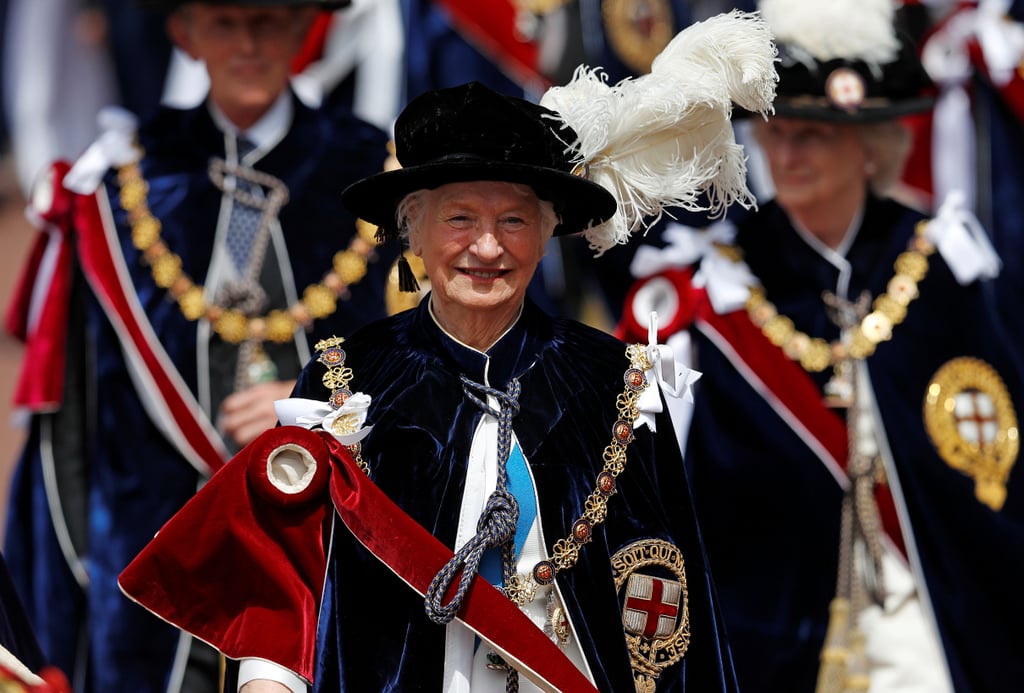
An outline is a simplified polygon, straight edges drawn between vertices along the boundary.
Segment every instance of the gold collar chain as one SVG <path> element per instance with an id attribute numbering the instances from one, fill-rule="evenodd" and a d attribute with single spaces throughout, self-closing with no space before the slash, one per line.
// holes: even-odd
<path id="1" fill-rule="evenodd" d="M 598 473 L 594 489 L 584 503 L 585 510 L 573 524 L 569 535 L 557 541 L 552 548 L 551 558 L 539 561 L 530 572 L 517 574 L 503 590 L 510 600 L 521 606 L 533 601 L 539 587 L 552 584 L 557 573 L 570 568 L 577 562 L 581 547 L 592 540 L 594 529 L 606 519 L 608 499 L 617 492 L 616 479 L 624 471 L 627 461 L 626 448 L 635 439 L 633 425 L 639 413 L 638 402 L 641 394 L 649 384 L 645 372 L 651 368 L 644 345 L 634 344 L 627 347 L 626 353 L 631 365 L 623 374 L 624 390 L 616 399 L 618 417 L 612 427 L 612 439 L 603 452 L 603 469 Z M 348 387 L 354 372 L 345 363 L 346 355 L 341 346 L 344 340 L 338 336 L 321 341 L 315 346 L 319 362 L 328 368 L 321 381 L 332 393 L 327 403 L 334 409 L 340 408 L 352 393 Z M 361 470 L 369 476 L 371 471 L 361 456 L 360 444 L 347 447 Z"/>
<path id="2" fill-rule="evenodd" d="M 895 273 L 888 283 L 886 293 L 876 297 L 872 305 L 873 310 L 864 317 L 852 334 L 848 345 L 839 340 L 830 343 L 796 330 L 791 319 L 778 313 L 775 305 L 768 301 L 762 287 L 752 287 L 746 305 L 749 317 L 771 342 L 782 349 L 786 356 L 811 372 L 820 372 L 831 366 L 839 365 L 848 358 L 865 359 L 873 354 L 878 344 L 891 338 L 893 329 L 904 321 L 909 304 L 919 296 L 918 285 L 929 269 L 929 257 L 936 249 L 923 235 L 928 222 L 922 221 L 918 225 L 906 251 L 899 255 L 894 264 Z"/>
<path id="3" fill-rule="evenodd" d="M 357 221 L 357 233 L 346 249 L 338 252 L 333 256 L 331 268 L 320 283 L 305 287 L 301 300 L 284 310 L 273 310 L 262 316 L 248 316 L 243 312 L 207 302 L 203 286 L 195 284 L 183 270 L 181 258 L 167 247 L 161 237 L 161 223 L 151 212 L 148 206 L 149 187 L 142 175 L 139 163 L 144 153 L 140 150 L 136 160 L 119 168 L 117 176 L 120 187 L 119 202 L 128 215 L 133 243 L 149 266 L 155 284 L 166 290 L 177 302 L 184 316 L 191 321 L 206 319 L 222 339 L 235 345 L 248 341 L 286 343 L 292 341 L 298 328 L 309 329 L 314 321 L 331 315 L 337 310 L 337 300 L 347 300 L 350 295 L 348 289 L 366 276 L 368 262 L 375 256 L 375 228 L 361 220 Z"/>

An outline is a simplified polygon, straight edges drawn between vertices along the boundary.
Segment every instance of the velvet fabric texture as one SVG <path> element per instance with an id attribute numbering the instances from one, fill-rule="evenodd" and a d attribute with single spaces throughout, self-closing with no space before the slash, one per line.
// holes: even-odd
<path id="1" fill-rule="evenodd" d="M 25 613 L 24 608 L 11 580 L 6 561 L 0 553 L 0 645 L 31 671 L 38 672 L 44 668 L 46 662 Z"/>
<path id="2" fill-rule="evenodd" d="M 518 377 L 523 389 L 513 427 L 531 469 L 539 500 L 538 511 L 546 547 L 568 534 L 595 482 L 616 416 L 615 404 L 628 363 L 623 343 L 577 323 L 550 319 L 529 302 L 517 324 L 485 355 L 460 345 L 437 328 L 424 300 L 418 308 L 362 330 L 342 345 L 354 374 L 350 388 L 373 397 L 367 422 L 375 426 L 361 448 L 375 483 L 411 517 L 451 548 L 464 489 L 466 462 L 480 410 L 463 395 L 459 374 L 503 390 L 511 376 Z M 618 493 L 609 499 L 607 520 L 596 528 L 592 542 L 582 548 L 577 565 L 557 575 L 558 584 L 588 663 L 602 692 L 635 689 L 623 633 L 622 604 L 615 590 L 609 558 L 617 550 L 640 539 L 659 538 L 678 546 L 686 563 L 692 641 L 683 661 L 667 669 L 659 679 L 658 691 L 735 691 L 730 657 L 679 451 L 666 415 L 660 415 L 657 436 L 642 428 L 629 448 L 629 463 L 618 479 Z M 316 691 L 440 690 L 444 657 L 444 629 L 426 618 L 422 599 L 370 556 L 350 535 L 334 532 L 318 638 Z M 296 395 L 321 400 L 329 394 L 321 382 L 325 367 L 315 362 L 304 371 Z"/>
<path id="3" fill-rule="evenodd" d="M 427 92 L 412 100 L 395 122 L 395 154 L 402 167 L 358 181 L 342 193 L 346 206 L 360 217 L 380 226 L 383 237 L 397 236 L 394 214 L 399 202 L 407 194 L 420 189 L 432 189 L 448 183 L 482 180 L 513 182 L 531 185 L 540 199 L 554 201 L 562 222 L 555 228 L 554 235 L 578 233 L 611 217 L 616 211 L 615 197 L 601 186 L 578 174 L 574 146 L 578 136 L 554 111 L 519 98 L 504 96 L 475 81 L 455 87 Z"/>
<path id="4" fill-rule="evenodd" d="M 351 534 L 422 595 L 435 575 L 452 556 L 452 551 L 400 511 L 358 467 L 348 451 L 328 433 L 287 426 L 269 430 L 240 454 L 170 521 L 120 576 L 122 591 L 156 614 L 211 644 L 230 658 L 258 657 L 281 665 L 312 681 L 317 605 L 323 586 L 326 559 L 324 549 L 332 521 L 331 501 Z M 459 615 L 489 642 L 501 644 L 507 661 L 528 662 L 532 672 L 557 690 L 590 691 L 596 690 L 543 633 L 498 590 L 484 581 L 475 581 Z M 315 466 L 307 487 L 295 493 L 284 493 L 267 479 L 268 459 L 284 447 L 305 452 Z M 254 577 L 240 584 L 231 576 L 240 574 Z M 194 542 L 200 532 L 205 540 Z"/>
<path id="5" fill-rule="evenodd" d="M 935 87 L 917 56 L 914 45 L 905 34 L 901 34 L 898 54 L 894 60 L 876 68 L 862 60 L 837 58 L 825 61 L 817 61 L 783 43 L 779 45 L 779 61 L 777 65 L 779 79 L 774 103 L 774 116 L 849 122 L 864 122 L 886 120 L 927 110 L 935 103 Z M 829 77 L 839 68 L 854 71 L 862 81 L 865 90 L 863 103 L 855 107 L 844 108 L 829 102 Z"/>
<path id="6" fill-rule="evenodd" d="M 49 364 L 53 375 L 65 374 L 64 401 L 57 413 L 36 416 L 12 485 L 5 547 L 13 578 L 47 657 L 72 677 L 83 676 L 89 690 L 164 690 L 180 633 L 125 599 L 116 585 L 117 576 L 156 532 L 195 492 L 203 478 L 146 413 L 146 393 L 136 389 L 118 329 L 95 296 L 92 277 L 76 262 L 66 296 L 69 316 L 64 363 Z M 291 200 L 278 215 L 296 293 L 324 278 L 334 252 L 346 248 L 355 231 L 355 219 L 340 206 L 340 190 L 349 182 L 381 169 L 386 153 L 384 134 L 370 125 L 308 109 L 295 99 L 293 122 L 284 139 L 255 166 L 285 181 Z M 181 257 L 183 271 L 199 284 L 206 282 L 222 196 L 207 174 L 210 157 L 224 157 L 224 135 L 215 127 L 205 104 L 191 111 L 165 110 L 140 130 L 138 139 L 146 154 L 140 164 L 149 188 L 148 201 L 167 246 Z M 119 205 L 117 173 L 112 170 L 95 199 L 116 227 L 127 279 L 155 340 L 167 354 L 167 364 L 189 394 L 197 393 L 200 366 L 197 327 L 155 282 L 133 243 L 126 213 Z M 393 252 L 383 248 L 379 259 L 331 317 L 314 323 L 308 344 L 331 334 L 344 334 L 384 314 L 383 287 Z M 295 344 L 267 345 L 284 378 L 297 376 L 303 364 Z M 75 227 L 68 239 L 97 236 L 103 229 Z M 51 518 L 53 507 L 61 508 L 62 517 Z M 212 416 L 196 407 L 198 417 Z"/>
<path id="7" fill-rule="evenodd" d="M 317 434 L 306 430 L 280 427 L 258 438 L 210 480 L 199 495 L 186 504 L 120 575 L 119 584 L 126 595 L 173 624 L 214 645 L 228 657 L 253 656 L 277 662 L 309 680 L 312 676 L 315 638 L 301 636 L 315 632 L 317 603 L 323 586 L 325 537 L 329 536 L 332 518 L 326 498 L 330 467 L 330 450 Z M 299 446 L 315 459 L 316 471 L 305 490 L 292 496 L 278 492 L 267 478 L 267 458 L 281 446 Z M 221 588 L 236 583 L 240 575 L 244 583 L 233 589 Z"/>
<path id="8" fill-rule="evenodd" d="M 622 375 L 629 364 L 624 344 L 605 334 L 569 321 L 553 321 L 529 303 L 515 326 L 486 355 L 463 346 L 444 334 L 430 317 L 426 298 L 418 308 L 365 328 L 341 345 L 354 374 L 350 388 L 373 396 L 367 422 L 375 427 L 362 442 L 362 457 L 369 466 L 374 492 L 381 492 L 450 552 L 463 493 L 466 462 L 480 410 L 463 396 L 459 374 L 502 388 L 513 375 L 523 386 L 513 426 L 533 474 L 546 546 L 567 535 L 593 488 L 616 416 L 615 402 L 623 387 Z M 680 455 L 667 417 L 658 416 L 659 435 L 642 428 L 629 449 L 629 461 L 608 504 L 608 516 L 573 567 L 558 574 L 557 582 L 598 689 L 608 693 L 635 689 L 622 623 L 622 602 L 614 584 L 610 556 L 615 551 L 640 539 L 660 538 L 678 547 L 685 561 L 691 642 L 683 660 L 663 671 L 657 691 L 736 691 L 732 665 Z M 354 533 L 337 521 L 332 532 L 321 608 L 295 616 L 294 624 L 308 624 L 319 615 L 318 629 L 302 635 L 316 640 L 314 691 L 441 690 L 446 629 L 426 617 L 422 597 L 366 549 L 377 544 L 388 548 L 400 573 L 430 578 L 442 563 L 372 513 L 370 505 L 355 521 L 370 518 L 369 526 Z M 232 499 L 246 498 L 242 473 L 231 463 L 173 520 L 138 561 L 145 575 L 158 575 L 162 549 L 172 556 L 184 551 L 224 560 L 219 549 L 225 529 L 238 535 L 235 545 L 252 547 L 249 515 L 231 512 Z M 203 612 L 197 620 L 223 624 L 222 613 L 194 607 L 193 590 L 234 591 L 252 578 L 248 571 L 232 570 L 232 580 L 193 582 L 183 575 L 159 576 L 158 596 L 145 601 L 176 611 Z M 332 499 L 348 523 L 346 506 L 363 501 L 346 495 L 369 491 L 351 463 L 332 472 Z M 330 393 L 321 382 L 326 367 L 314 360 L 304 371 L 295 395 L 324 401 Z M 263 598 L 256 598 L 238 618 L 256 639 L 265 638 Z M 186 527 L 201 520 L 212 543 L 197 546 Z M 271 556 L 260 570 L 276 573 L 280 568 Z M 301 442 L 317 435 L 299 429 L 293 439 Z M 271 437 L 276 445 L 288 439 L 277 430 Z M 131 594 L 146 584 L 133 576 Z M 263 526 L 268 535 L 292 531 Z M 258 656 L 252 649 L 230 655 Z M 309 542 L 317 532 L 299 532 Z M 208 634 L 218 644 L 224 634 Z M 204 596 L 202 605 L 218 604 Z"/>
<path id="9" fill-rule="evenodd" d="M 816 454 L 744 376 L 720 342 L 695 328 L 696 366 L 702 373 L 686 455 L 699 517 L 714 570 L 742 690 L 752 693 L 814 689 L 830 604 L 835 591 L 842 489 Z M 1015 651 L 1015 634 L 1024 614 L 1024 599 L 1018 587 L 1024 577 L 1024 479 L 1018 467 L 1010 475 L 1005 506 L 996 512 L 976 499 L 973 480 L 940 459 L 926 432 L 922 412 L 929 381 L 940 366 L 955 356 L 982 357 L 1000 373 L 1014 401 L 1019 422 L 1024 389 L 982 300 L 981 285 L 959 286 L 937 252 L 903 323 L 894 328 L 892 339 L 881 343 L 866 364 L 895 465 L 889 487 L 905 514 L 901 537 L 920 560 L 919 598 L 930 598 L 957 693 L 1014 691 L 1024 671 Z M 803 332 L 832 341 L 840 335 L 823 308 L 822 291 L 835 291 L 839 270 L 803 241 L 777 205 L 771 202 L 740 225 L 737 242 L 771 302 Z M 885 294 L 895 258 L 905 250 L 921 215 L 894 202 L 868 198 L 862 223 L 846 256 L 851 265 L 849 296 Z M 832 373 L 828 371 L 812 376 L 819 390 Z M 760 348 L 775 348 L 766 339 Z"/>
<path id="10" fill-rule="evenodd" d="M 36 237 L 11 296 L 5 317 L 4 327 L 8 334 L 25 343 L 21 368 L 12 398 L 13 406 L 34 412 L 49 411 L 59 407 L 63 392 L 63 372 L 53 373 L 53 365 L 64 361 L 68 316 L 68 296 L 71 290 L 72 273 L 70 269 L 73 250 L 66 237 L 70 230 L 70 208 L 73 198 L 70 193 L 53 195 L 53 203 L 49 210 L 40 210 L 40 215 L 50 226 L 50 232 Z M 35 294 L 37 279 L 47 263 L 52 263 L 53 278 L 46 297 L 41 300 Z M 54 185 L 63 180 L 71 166 L 66 162 L 56 162 L 45 175 L 51 179 Z M 47 252 L 51 245 L 51 234 L 58 234 L 62 237 L 56 254 Z M 43 308 L 39 315 L 33 316 L 33 308 L 41 304 Z"/>

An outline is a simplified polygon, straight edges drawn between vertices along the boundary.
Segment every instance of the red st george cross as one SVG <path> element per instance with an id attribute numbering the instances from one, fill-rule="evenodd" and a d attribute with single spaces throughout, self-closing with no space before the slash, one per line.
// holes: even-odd
<path id="1" fill-rule="evenodd" d="M 641 574 L 633 574 L 630 578 L 627 588 L 627 598 L 625 602 L 627 626 L 630 631 L 648 638 L 667 635 L 664 629 L 659 628 L 662 615 L 671 618 L 673 627 L 678 616 L 680 588 L 679 583 Z M 643 618 L 643 629 L 638 628 L 640 618 Z"/>
<path id="2" fill-rule="evenodd" d="M 994 441 L 995 434 L 998 430 L 998 422 L 991 399 L 987 394 L 974 389 L 970 389 L 958 394 L 955 410 L 955 418 L 960 435 L 969 442 L 975 443 L 983 449 Z"/>

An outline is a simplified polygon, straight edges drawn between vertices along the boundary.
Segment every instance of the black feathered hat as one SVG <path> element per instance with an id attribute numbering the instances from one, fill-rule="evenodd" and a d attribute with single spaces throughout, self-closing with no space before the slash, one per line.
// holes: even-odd
<path id="1" fill-rule="evenodd" d="M 528 184 L 540 198 L 552 202 L 562 222 L 555 228 L 555 235 L 579 232 L 610 218 L 616 211 L 616 199 L 605 188 L 582 177 L 573 145 L 578 135 L 553 111 L 520 98 L 502 95 L 476 82 L 428 92 L 410 101 L 395 123 L 395 154 L 402 168 L 379 173 L 354 183 L 344 190 L 341 196 L 346 207 L 357 216 L 378 226 L 381 240 L 397 237 L 395 211 L 402 198 L 415 190 L 436 188 L 447 183 L 475 181 L 501 181 Z"/>
<path id="2" fill-rule="evenodd" d="M 886 120 L 927 110 L 934 104 L 934 85 L 922 65 L 910 39 L 895 28 L 893 0 L 761 0 L 759 8 L 772 30 L 779 49 L 778 83 L 773 104 L 775 115 L 820 120 L 858 122 Z"/>

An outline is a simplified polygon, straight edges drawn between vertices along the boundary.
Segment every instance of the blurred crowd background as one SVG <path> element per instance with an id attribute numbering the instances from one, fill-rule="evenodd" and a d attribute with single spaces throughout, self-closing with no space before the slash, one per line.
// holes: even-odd
<path id="1" fill-rule="evenodd" d="M 0 262 L 0 302 L 7 303 L 21 263 L 31 241 L 34 231 L 23 215 L 24 200 L 17 183 L 12 159 L 6 151 L 0 162 Z M 0 387 L 3 393 L 0 403 L 0 417 L 2 424 L 0 431 L 0 480 L 5 498 L 8 481 L 24 437 L 22 432 L 12 420 L 13 413 L 10 404 L 10 394 L 14 384 L 22 354 L 22 344 L 5 333 L 0 338 Z"/>

